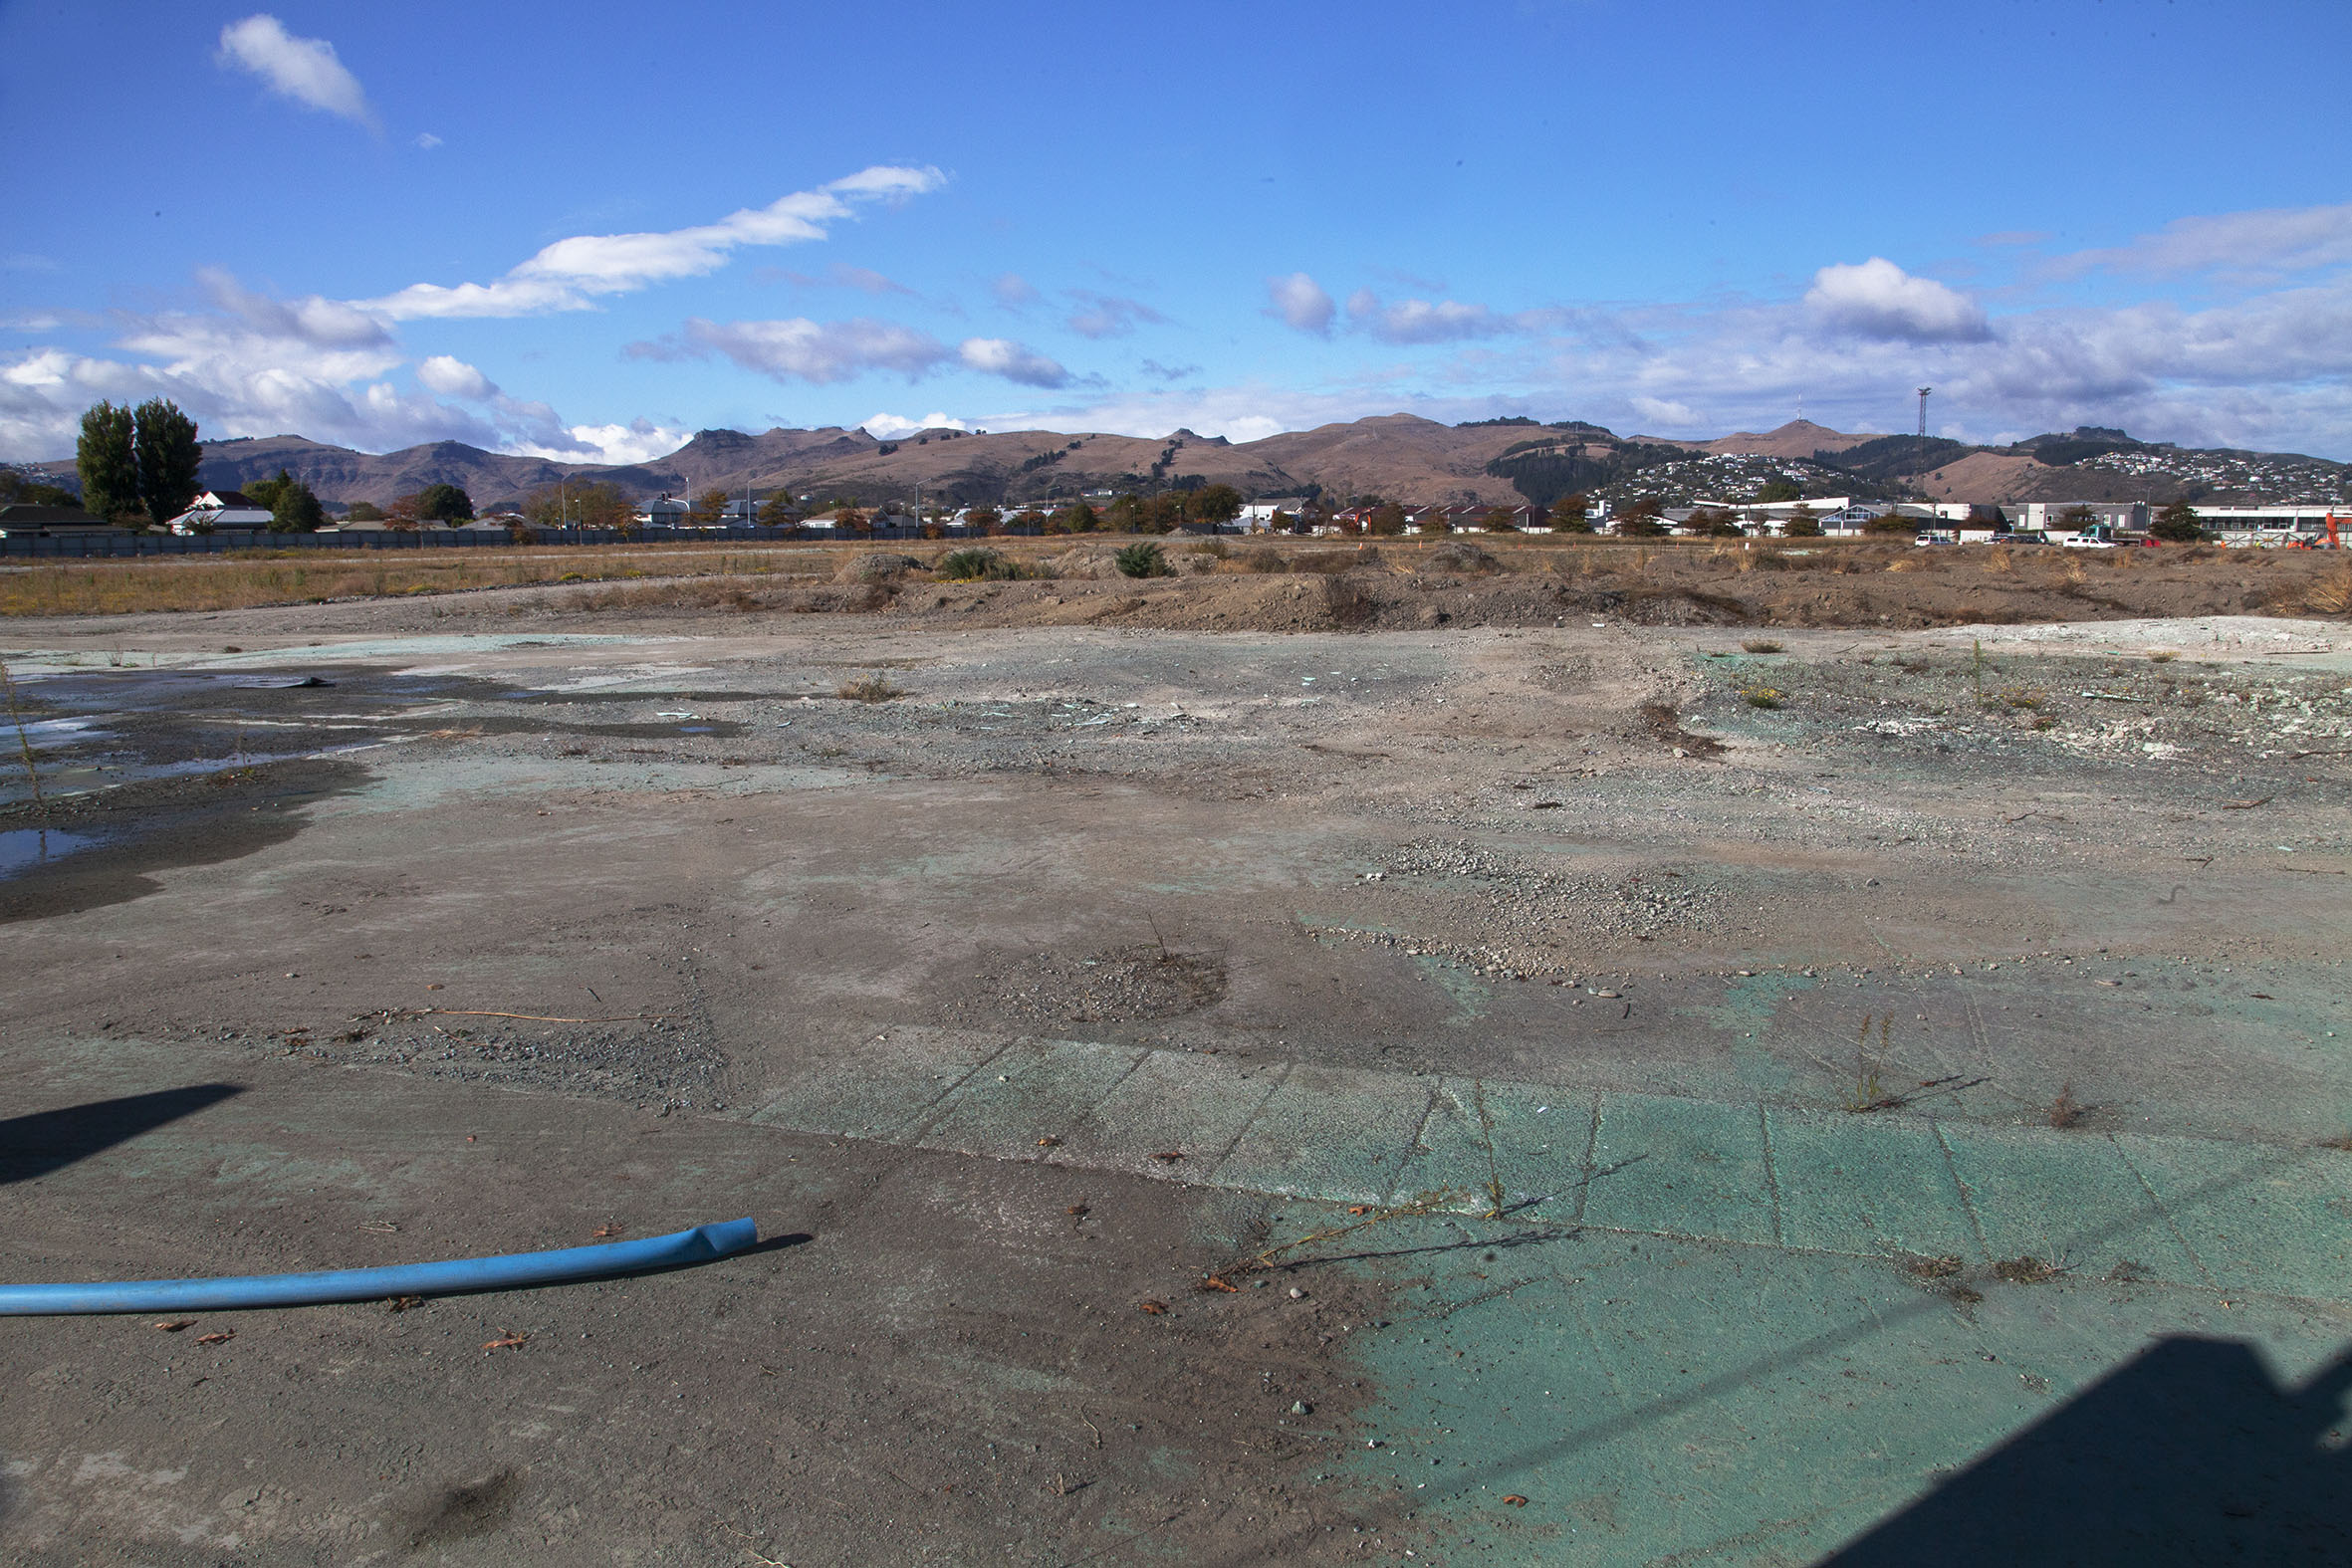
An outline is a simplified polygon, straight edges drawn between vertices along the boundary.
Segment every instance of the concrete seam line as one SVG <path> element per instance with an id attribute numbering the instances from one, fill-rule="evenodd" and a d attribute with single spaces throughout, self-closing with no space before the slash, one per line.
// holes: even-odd
<path id="1" fill-rule="evenodd" d="M 306 1305 L 455 1293 L 579 1281 L 711 1260 L 751 1247 L 759 1238 L 755 1221 L 747 1218 L 632 1241 L 427 1263 L 288 1274 L 112 1282 L 0 1285 L 0 1315 L 50 1315 L 222 1310 Z"/>

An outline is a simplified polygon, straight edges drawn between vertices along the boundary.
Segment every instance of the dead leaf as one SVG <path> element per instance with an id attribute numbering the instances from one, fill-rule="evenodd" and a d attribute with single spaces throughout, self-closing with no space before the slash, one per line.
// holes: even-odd
<path id="1" fill-rule="evenodd" d="M 1156 1300 L 1145 1300 L 1139 1303 L 1139 1310 L 1148 1315 L 1165 1315 L 1168 1311 L 1167 1304 Z"/>
<path id="2" fill-rule="evenodd" d="M 1074 1217 L 1084 1217 L 1091 1211 L 1088 1205 L 1082 1203 L 1068 1206 L 1064 1213 Z"/>
<path id="3" fill-rule="evenodd" d="M 152 1327 L 163 1332 L 174 1333 L 179 1332 L 192 1325 L 195 1320 L 171 1320 L 155 1322 Z"/>
<path id="4" fill-rule="evenodd" d="M 1204 1276 L 1197 1288 L 1203 1291 L 1212 1291 L 1238 1293 L 1238 1287 L 1216 1275 Z"/>
<path id="5" fill-rule="evenodd" d="M 387 1299 L 385 1304 L 388 1312 L 399 1313 L 421 1306 L 424 1299 L 418 1295 L 403 1295 Z"/>
<path id="6" fill-rule="evenodd" d="M 1508 1494 L 1503 1497 L 1502 1501 L 1508 1505 L 1519 1507 L 1526 1507 L 1529 1501 L 1526 1496 L 1519 1494 Z"/>
<path id="7" fill-rule="evenodd" d="M 1062 1141 L 1058 1137 L 1049 1136 L 1038 1138 L 1037 1146 L 1043 1148 L 1050 1148 L 1058 1147 Z"/>
<path id="8" fill-rule="evenodd" d="M 1364 1216 L 1370 1212 L 1370 1205 L 1353 1205 L 1347 1207 L 1346 1213 L 1351 1216 Z"/>
<path id="9" fill-rule="evenodd" d="M 615 1224 L 606 1224 L 595 1229 L 591 1235 L 596 1238 L 608 1238 L 617 1236 L 623 1233 L 623 1228 Z"/>
<path id="10" fill-rule="evenodd" d="M 1180 1151 L 1155 1152 L 1150 1158 L 1165 1163 L 1175 1163 L 1183 1160 L 1186 1156 Z"/>
<path id="11" fill-rule="evenodd" d="M 521 1334 L 510 1334 L 506 1336 L 483 1344 L 484 1351 L 521 1347 L 529 1336 Z"/>
<path id="12" fill-rule="evenodd" d="M 235 1330 L 216 1332 L 198 1337 L 196 1343 L 207 1345 L 215 1345 L 225 1343 L 235 1337 Z"/>

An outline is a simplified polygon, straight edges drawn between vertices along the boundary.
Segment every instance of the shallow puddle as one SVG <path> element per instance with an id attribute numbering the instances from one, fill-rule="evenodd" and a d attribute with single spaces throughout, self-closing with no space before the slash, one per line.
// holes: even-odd
<path id="1" fill-rule="evenodd" d="M 75 852 L 99 841 L 97 835 L 51 828 L 0 829 L 0 878 L 8 877 Z"/>

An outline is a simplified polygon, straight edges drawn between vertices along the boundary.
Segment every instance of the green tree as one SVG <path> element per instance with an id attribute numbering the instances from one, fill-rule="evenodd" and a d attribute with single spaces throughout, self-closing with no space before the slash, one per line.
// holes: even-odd
<path id="1" fill-rule="evenodd" d="M 563 484 L 544 487 L 524 499 L 521 509 L 526 517 L 537 526 L 626 530 L 634 527 L 635 501 L 628 493 L 608 482 Z"/>
<path id="2" fill-rule="evenodd" d="M 139 405 L 134 412 L 138 494 L 149 522 L 158 527 L 187 510 L 200 488 L 201 451 L 195 421 L 167 399 L 153 398 Z"/>
<path id="3" fill-rule="evenodd" d="M 77 450 L 77 467 L 82 484 L 84 510 L 102 521 L 112 521 L 120 515 L 140 512 L 135 442 L 135 418 L 132 409 L 103 401 L 83 414 Z"/>
<path id="4" fill-rule="evenodd" d="M 991 535 L 1003 526 L 1003 515 L 998 508 L 986 504 L 966 510 L 965 519 L 967 527 L 981 531 L 985 535 Z"/>
<path id="5" fill-rule="evenodd" d="M 1785 480 L 1772 480 L 1764 485 L 1756 498 L 1760 504 L 1768 505 L 1791 503 L 1800 499 L 1801 491 L 1795 483 Z"/>
<path id="6" fill-rule="evenodd" d="M 320 501 L 310 488 L 298 480 L 289 479 L 277 488 L 272 507 L 272 518 L 268 529 L 273 533 L 309 533 L 317 531 L 325 519 Z"/>
<path id="7" fill-rule="evenodd" d="M 1157 534 L 1170 533 L 1185 520 L 1184 500 L 1181 496 L 1163 492 L 1152 496 L 1143 503 L 1142 531 Z"/>
<path id="8" fill-rule="evenodd" d="M 1616 513 L 1615 531 L 1619 536 L 1648 538 L 1662 535 L 1668 531 L 1662 521 L 1663 504 L 1655 496 L 1641 496 L 1634 499 Z"/>
<path id="9" fill-rule="evenodd" d="M 1057 520 L 1063 528 L 1072 533 L 1087 533 L 1096 531 L 1100 526 L 1100 519 L 1092 507 L 1081 499 L 1070 504 L 1058 514 Z"/>
<path id="10" fill-rule="evenodd" d="M 1140 498 L 1131 492 L 1120 495 L 1113 501 L 1107 511 L 1106 526 L 1111 532 L 1128 533 L 1142 532 L 1144 509 Z"/>
<path id="11" fill-rule="evenodd" d="M 1376 536 L 1401 536 L 1405 531 L 1407 520 L 1403 507 L 1393 502 L 1385 502 L 1374 508 L 1366 521 L 1367 533 Z"/>
<path id="12" fill-rule="evenodd" d="M 453 484 L 436 483 L 419 492 L 417 498 L 417 515 L 420 521 L 451 523 L 470 521 L 475 515 L 473 503 L 465 490 Z"/>
<path id="13" fill-rule="evenodd" d="M 1573 492 L 1557 498 L 1550 510 L 1550 520 L 1554 530 L 1561 533 L 1589 534 L 1593 531 L 1589 518 L 1591 507 L 1590 498 L 1584 492 Z"/>
<path id="14" fill-rule="evenodd" d="M 385 517 L 383 510 L 372 503 L 363 501 L 350 503 L 346 513 L 346 522 L 381 522 Z"/>
<path id="15" fill-rule="evenodd" d="M 1518 532 L 1519 528 L 1515 508 L 1504 506 L 1494 506 L 1489 508 L 1481 521 L 1482 528 L 1488 532 Z"/>
<path id="16" fill-rule="evenodd" d="M 1865 534 L 1883 536 L 1907 536 L 1916 537 L 1922 527 L 1922 520 L 1898 512 L 1868 519 L 1863 526 Z"/>
<path id="17" fill-rule="evenodd" d="M 282 489 L 294 482 L 289 472 L 282 467 L 276 478 L 251 482 L 242 487 L 243 493 L 255 506 L 267 510 L 274 510 L 276 499 Z"/>
<path id="18" fill-rule="evenodd" d="M 67 488 L 31 480 L 24 474 L 0 467 L 0 505 L 21 504 L 63 507 L 73 509 L 81 507 L 83 499 Z"/>
<path id="19" fill-rule="evenodd" d="M 1690 517 L 1687 526 L 1700 537 L 1732 538 L 1743 537 L 1744 533 L 1728 510 L 1720 508 L 1701 508 Z"/>
<path id="20" fill-rule="evenodd" d="M 789 492 L 780 492 L 761 507 L 758 517 L 762 525 L 774 527 L 788 527 L 798 522 L 798 514 Z"/>
<path id="21" fill-rule="evenodd" d="M 712 486 L 694 497 L 686 520 L 691 526 L 706 527 L 716 526 L 724 516 L 730 497 L 726 491 Z"/>
<path id="22" fill-rule="evenodd" d="M 1186 509 L 1192 519 L 1215 524 L 1230 522 L 1241 515 L 1245 502 L 1240 492 L 1231 485 L 1215 484 L 1190 493 Z"/>
<path id="23" fill-rule="evenodd" d="M 2153 537 L 2168 543 L 2191 543 L 2203 539 L 2205 531 L 2193 506 L 2185 499 L 2175 501 L 2161 511 L 2151 525 L 2150 532 Z"/>
<path id="24" fill-rule="evenodd" d="M 1820 538 L 1824 534 L 1819 522 L 1812 514 L 1800 512 L 1789 519 L 1782 529 L 1783 538 Z"/>

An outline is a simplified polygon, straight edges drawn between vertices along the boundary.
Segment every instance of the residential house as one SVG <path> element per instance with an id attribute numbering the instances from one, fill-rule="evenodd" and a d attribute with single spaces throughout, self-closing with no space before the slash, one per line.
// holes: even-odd
<path id="1" fill-rule="evenodd" d="M 243 505 L 204 505 L 200 496 L 199 504 L 168 521 L 166 528 L 174 535 L 211 535 L 237 533 L 252 535 L 267 531 L 273 520 L 272 511 L 247 502 Z M 206 493 L 217 498 L 219 493 Z"/>
<path id="2" fill-rule="evenodd" d="M 682 499 L 667 495 L 642 501 L 633 518 L 638 526 L 683 526 L 692 509 L 690 503 Z"/>
<path id="3" fill-rule="evenodd" d="M 102 531 L 114 532 L 115 525 L 86 513 L 77 507 L 55 506 L 18 503 L 0 507 L 0 537 L 19 538 L 86 536 Z"/>

